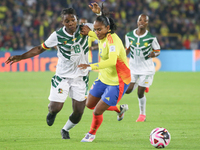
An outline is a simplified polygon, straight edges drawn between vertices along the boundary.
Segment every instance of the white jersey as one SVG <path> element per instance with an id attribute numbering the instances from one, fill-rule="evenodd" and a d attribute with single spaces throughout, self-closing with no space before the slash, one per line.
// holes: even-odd
<path id="1" fill-rule="evenodd" d="M 77 66 L 80 64 L 88 64 L 88 49 L 89 51 L 88 44 L 88 36 L 81 35 L 80 32 L 80 26 L 78 26 L 76 32 L 72 35 L 66 32 L 65 26 L 58 30 L 59 31 L 54 31 L 44 43 L 45 46 L 50 48 L 51 47 L 57 46 L 58 52 L 57 51 L 58 61 L 56 69 L 56 75 L 60 77 L 71 78 L 75 78 L 81 76 L 86 76 L 88 73 L 88 71 L 80 70 Z"/>
<path id="2" fill-rule="evenodd" d="M 160 50 L 160 46 L 155 36 L 154 36 L 146 30 L 146 31 L 143 35 L 139 36 L 136 34 L 136 30 L 138 29 L 136 29 L 132 31 L 127 33 L 125 36 L 125 44 L 127 49 L 130 45 L 130 58 L 129 62 L 131 73 L 132 74 L 142 75 L 146 75 L 155 74 L 155 67 L 153 61 L 151 60 L 153 59 L 148 57 L 149 55 L 152 51 L 152 49 L 155 50 Z"/>

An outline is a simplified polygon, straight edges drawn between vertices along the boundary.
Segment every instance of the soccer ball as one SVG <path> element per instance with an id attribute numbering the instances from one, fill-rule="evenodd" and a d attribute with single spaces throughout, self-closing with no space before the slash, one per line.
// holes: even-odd
<path id="1" fill-rule="evenodd" d="M 151 145 L 155 147 L 156 148 L 165 148 L 169 143 L 171 139 L 170 133 L 167 131 L 167 129 L 160 127 L 153 129 L 150 134 L 150 137 L 149 137 Z"/>

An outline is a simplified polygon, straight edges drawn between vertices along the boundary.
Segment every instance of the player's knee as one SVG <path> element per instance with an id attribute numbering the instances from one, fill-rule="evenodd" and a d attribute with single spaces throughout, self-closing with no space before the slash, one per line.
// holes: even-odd
<path id="1" fill-rule="evenodd" d="M 88 106 L 86 107 L 92 110 L 94 110 L 95 107 L 92 107 Z"/>
<path id="2" fill-rule="evenodd" d="M 71 117 L 69 117 L 71 121 L 75 124 L 76 124 L 81 120 L 83 112 L 81 111 L 75 111 L 77 112 L 73 112 L 70 116 Z"/>
<path id="3" fill-rule="evenodd" d="M 144 93 L 140 92 L 138 92 L 138 98 L 143 98 L 144 97 Z"/>
<path id="4" fill-rule="evenodd" d="M 59 105 L 50 103 L 48 106 L 48 109 L 50 113 L 55 114 L 59 112 L 62 108 L 62 105 Z"/>
<path id="5" fill-rule="evenodd" d="M 128 88 L 125 93 L 128 94 L 130 94 L 132 91 L 132 89 Z"/>

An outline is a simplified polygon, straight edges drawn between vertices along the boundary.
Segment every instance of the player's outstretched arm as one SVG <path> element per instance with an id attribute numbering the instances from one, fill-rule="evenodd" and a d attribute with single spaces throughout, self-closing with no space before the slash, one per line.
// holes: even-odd
<path id="1" fill-rule="evenodd" d="M 33 48 L 29 51 L 21 55 L 10 56 L 6 61 L 5 63 L 8 64 L 10 63 L 11 66 L 12 64 L 21 60 L 33 57 L 45 51 L 46 50 L 41 47 L 43 46 L 37 46 Z"/>
<path id="2" fill-rule="evenodd" d="M 97 3 L 95 1 L 93 4 L 92 2 L 90 6 L 89 4 L 89 6 L 94 13 L 99 14 L 101 13 L 101 9 Z"/>

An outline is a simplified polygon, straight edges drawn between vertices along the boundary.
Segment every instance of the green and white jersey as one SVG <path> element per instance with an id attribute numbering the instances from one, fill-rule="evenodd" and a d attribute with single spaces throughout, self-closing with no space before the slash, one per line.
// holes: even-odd
<path id="1" fill-rule="evenodd" d="M 46 47 L 52 47 L 57 46 L 58 52 L 57 51 L 58 61 L 56 69 L 56 75 L 57 75 L 61 77 L 71 78 L 75 78 L 79 76 L 86 76 L 88 73 L 88 71 L 80 70 L 77 66 L 80 64 L 88 64 L 88 49 L 89 51 L 88 44 L 88 36 L 81 35 L 80 32 L 80 26 L 78 26 L 76 32 L 72 35 L 68 34 L 65 29 L 66 28 L 65 26 L 56 31 L 54 31 L 44 43 Z"/>
<path id="2" fill-rule="evenodd" d="M 143 75 L 147 75 L 154 74 L 155 72 L 155 67 L 153 61 L 151 60 L 153 59 L 148 57 L 152 50 L 160 50 L 160 46 L 158 42 L 156 37 L 154 36 L 147 30 L 146 31 L 143 35 L 139 36 L 136 34 L 136 30 L 138 29 L 136 29 L 132 31 L 127 33 L 125 36 L 125 44 L 127 49 L 130 45 L 130 58 L 129 63 L 131 71 L 132 74 Z"/>

